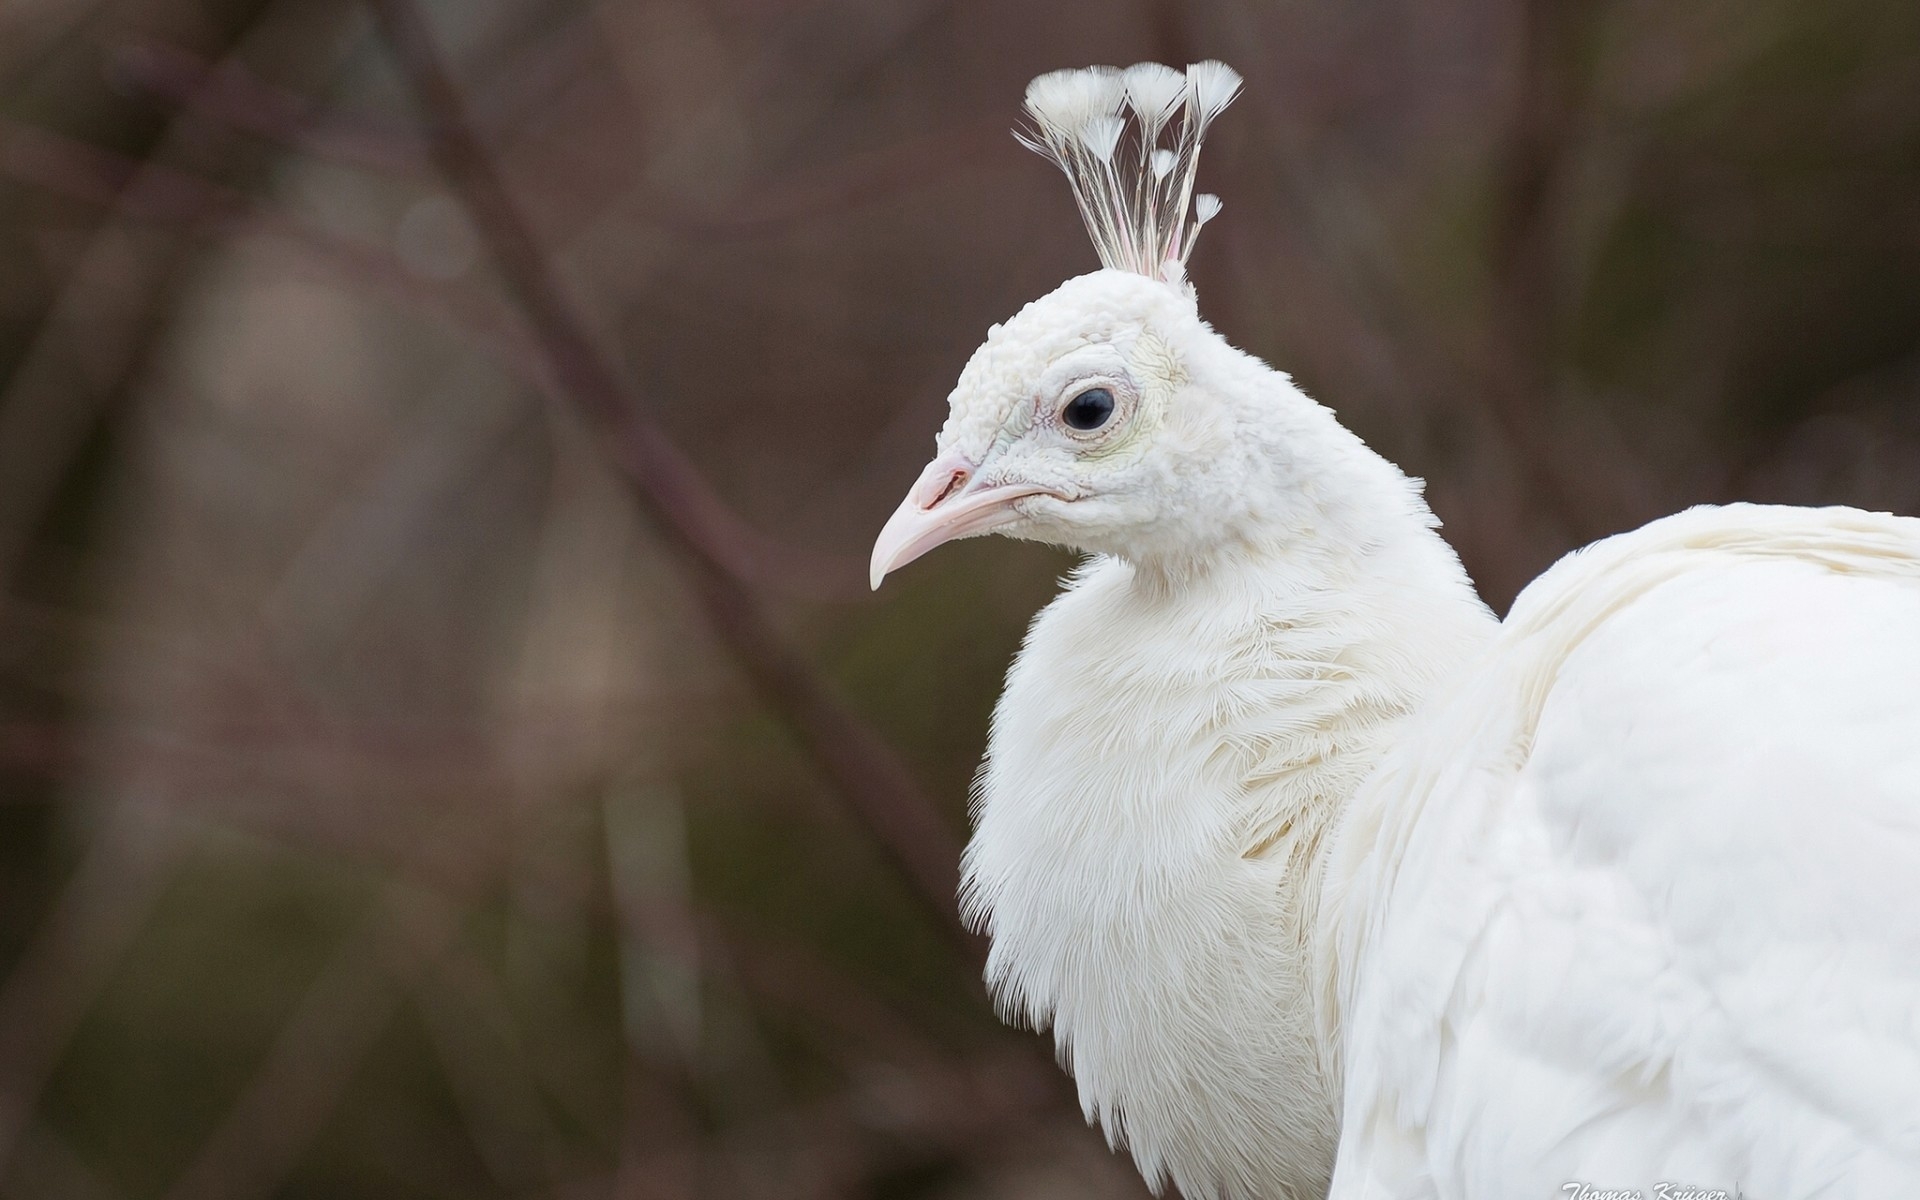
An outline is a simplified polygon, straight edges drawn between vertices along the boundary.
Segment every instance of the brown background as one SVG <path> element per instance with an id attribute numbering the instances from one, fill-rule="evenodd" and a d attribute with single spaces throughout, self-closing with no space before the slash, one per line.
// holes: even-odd
<path id="1" fill-rule="evenodd" d="M 929 451 L 951 381 L 987 326 L 1093 261 L 1057 175 L 1007 137 L 1026 78 L 1060 65 L 1224 57 L 1249 83 L 1212 138 L 1202 182 L 1227 200 L 1194 264 L 1204 312 L 1416 474 L 1496 606 L 1564 549 L 1693 502 L 1742 497 L 1920 511 L 1920 15 L 1912 0 L 1359 0 L 1195 5 L 908 0 L 440 0 L 421 14 L 400 0 L 0 0 L 0 1192 L 12 1197 L 1087 1197 L 1143 1194 L 1082 1121 L 1041 1042 L 999 1029 L 945 920 L 968 783 L 1004 663 L 1068 557 L 997 540 L 948 548 L 866 596 L 865 549 Z"/>

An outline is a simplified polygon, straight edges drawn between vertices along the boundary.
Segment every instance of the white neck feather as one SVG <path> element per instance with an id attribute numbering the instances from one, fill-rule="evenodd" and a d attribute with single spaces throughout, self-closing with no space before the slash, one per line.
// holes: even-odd
<path id="1" fill-rule="evenodd" d="M 1495 629 L 1410 481 L 1258 361 L 1233 353 L 1210 364 L 1215 380 L 1272 413 L 1272 442 L 1254 455 L 1267 468 L 1248 484 L 1245 527 L 1204 554 L 1161 551 L 1091 561 L 1035 622 L 996 712 L 965 870 L 965 903 L 993 937 L 988 977 L 1009 1017 L 1052 1029 L 1089 1117 L 1129 1147 L 1149 1181 L 1172 1180 L 1189 1199 L 1323 1195 L 1336 1139 L 1337 1059 L 1317 1030 L 1314 934 L 1327 833 L 1401 721 Z"/>

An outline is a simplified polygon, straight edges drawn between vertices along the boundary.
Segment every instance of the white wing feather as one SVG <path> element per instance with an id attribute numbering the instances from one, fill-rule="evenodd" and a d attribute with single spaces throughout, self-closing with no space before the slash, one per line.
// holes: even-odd
<path id="1" fill-rule="evenodd" d="M 1526 591 L 1483 670 L 1412 735 L 1357 802 L 1329 869 L 1329 1011 L 1344 1013 L 1345 1102 L 1333 1198 L 1428 1197 L 1564 1197 L 1571 1182 L 1659 1197 L 1662 1182 L 1769 1198 L 1920 1196 L 1920 521 L 1851 512 L 1734 507 L 1686 512 L 1567 559 Z"/>

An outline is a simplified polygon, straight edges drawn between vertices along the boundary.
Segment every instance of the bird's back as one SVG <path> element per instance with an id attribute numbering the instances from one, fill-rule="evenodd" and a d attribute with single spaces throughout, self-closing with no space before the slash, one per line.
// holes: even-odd
<path id="1" fill-rule="evenodd" d="M 1347 1092 L 1334 1196 L 1574 1196 L 1618 1190 L 1680 1200 L 1688 1186 L 1761 1197 L 1920 1195 L 1920 682 L 1920 521 L 1853 512 L 1739 506 L 1689 511 L 1567 559 L 1522 595 L 1484 666 L 1451 702 L 1436 706 L 1375 778 L 1343 828 L 1330 871 L 1329 977 L 1338 981 Z"/>

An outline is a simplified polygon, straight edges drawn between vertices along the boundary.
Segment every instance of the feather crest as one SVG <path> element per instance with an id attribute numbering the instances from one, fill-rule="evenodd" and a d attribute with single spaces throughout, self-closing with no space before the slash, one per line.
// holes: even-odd
<path id="1" fill-rule="evenodd" d="M 1032 126 L 1014 131 L 1021 143 L 1055 163 L 1065 174 L 1102 265 L 1180 284 L 1200 228 L 1221 210 L 1218 196 L 1193 194 L 1200 148 L 1209 125 L 1237 96 L 1243 81 L 1237 72 L 1217 60 L 1191 64 L 1184 73 L 1157 63 L 1140 63 L 1123 70 L 1104 66 L 1054 71 L 1035 78 L 1026 91 L 1025 108 Z"/>

